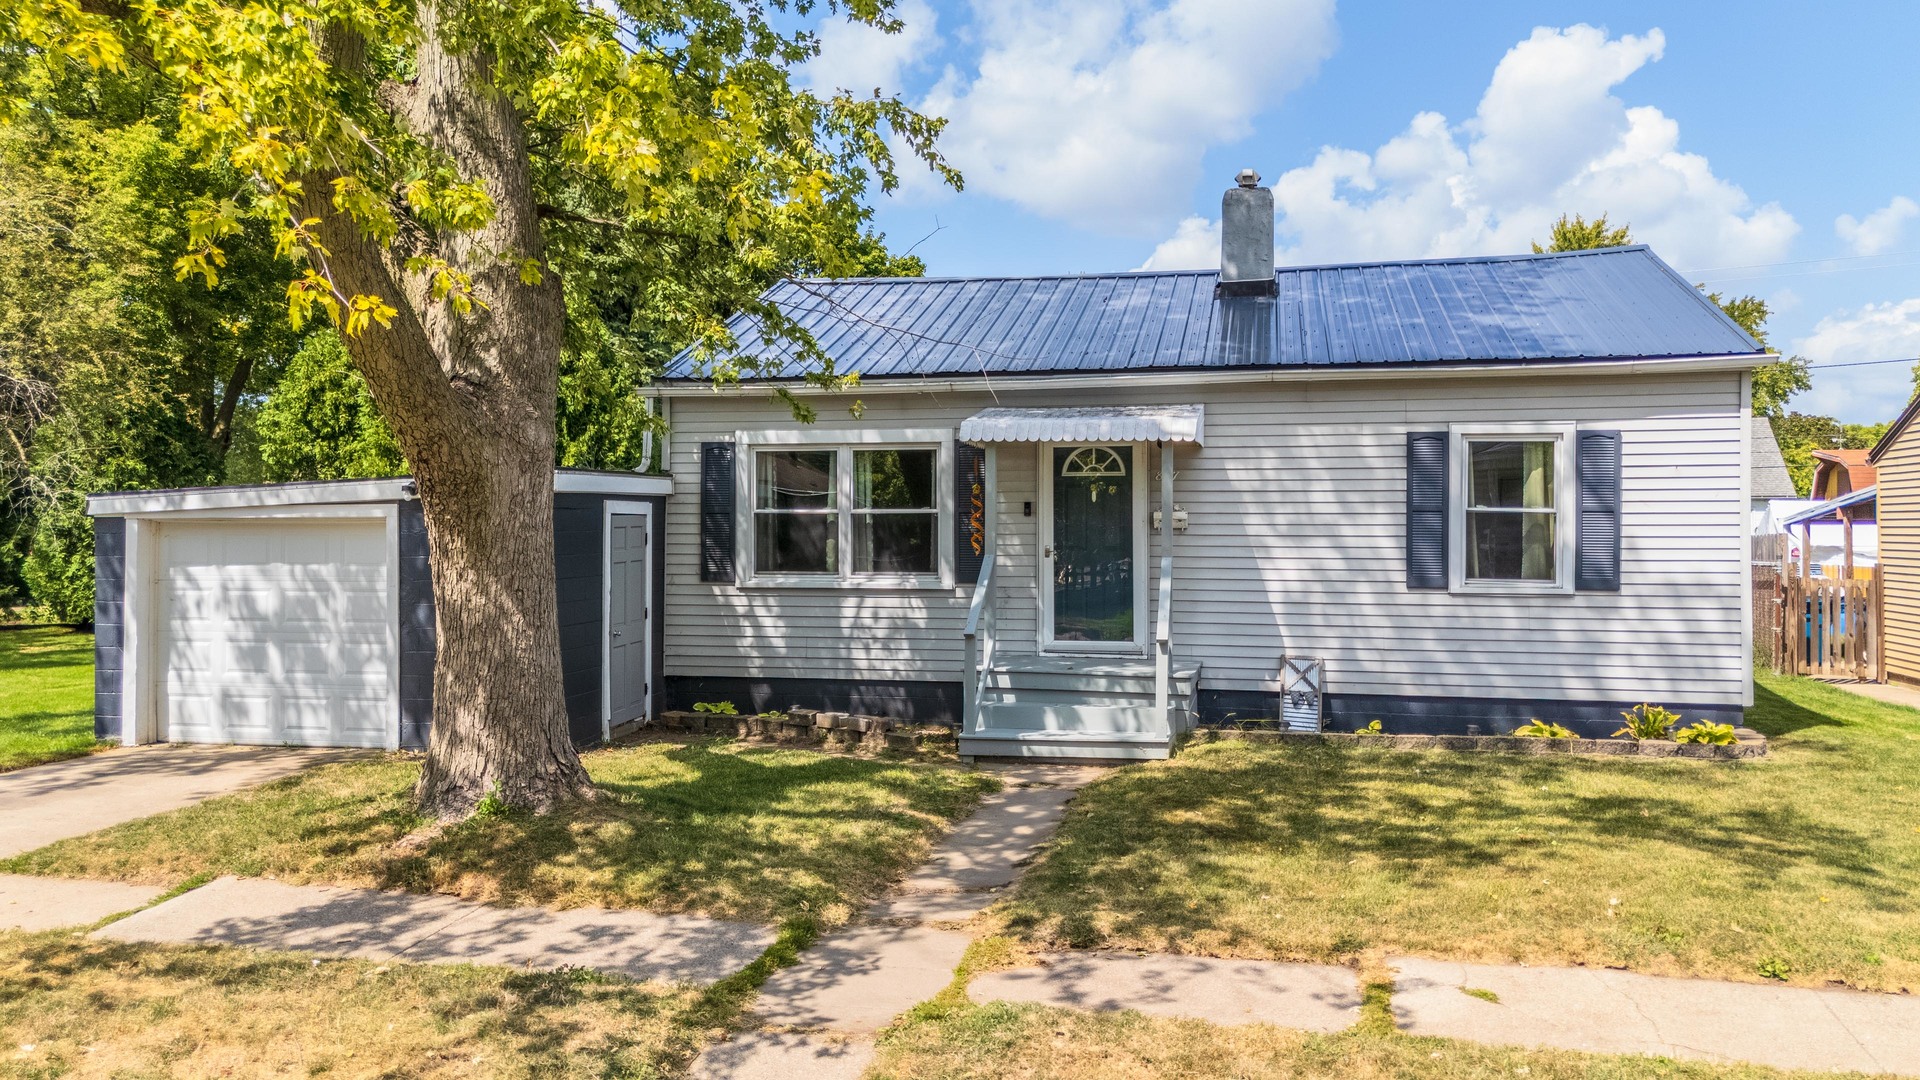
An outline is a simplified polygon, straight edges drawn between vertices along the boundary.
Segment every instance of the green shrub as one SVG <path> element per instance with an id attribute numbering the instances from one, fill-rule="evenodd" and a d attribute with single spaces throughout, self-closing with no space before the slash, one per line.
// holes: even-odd
<path id="1" fill-rule="evenodd" d="M 1386 734 L 1381 721 L 1375 718 L 1363 727 L 1356 729 L 1355 734 L 1365 736 L 1377 736 Z"/>
<path id="2" fill-rule="evenodd" d="M 738 709 L 731 701 L 719 701 L 717 702 L 703 702 L 695 703 L 693 707 L 695 712 L 723 715 L 738 715 Z"/>
<path id="3" fill-rule="evenodd" d="M 1669 738 L 1674 726 L 1681 718 L 1678 714 L 1660 706 L 1644 703 L 1620 714 L 1626 719 L 1626 725 L 1614 733 L 1615 738 L 1624 735 L 1637 741 Z"/>
<path id="4" fill-rule="evenodd" d="M 1672 735 L 1678 743 L 1690 743 L 1710 745 L 1733 745 L 1736 741 L 1734 728 L 1731 724 L 1715 723 L 1702 720 L 1676 731 Z"/>
<path id="5" fill-rule="evenodd" d="M 1517 737 L 1536 738 L 1571 739 L 1578 737 L 1571 730 L 1559 724 L 1543 721 L 1535 717 L 1527 724 L 1514 729 L 1510 734 Z"/>

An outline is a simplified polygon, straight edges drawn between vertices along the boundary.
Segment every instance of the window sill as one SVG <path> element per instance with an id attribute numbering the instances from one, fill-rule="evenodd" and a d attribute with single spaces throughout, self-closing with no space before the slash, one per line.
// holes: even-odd
<path id="1" fill-rule="evenodd" d="M 738 584 L 738 588 L 764 591 L 792 590 L 863 592 L 881 591 L 890 592 L 952 592 L 956 587 L 933 577 L 883 577 L 861 578 L 797 577 L 773 577 L 763 576 L 744 580 Z"/>
<path id="2" fill-rule="evenodd" d="M 1572 596 L 1575 591 L 1570 585 L 1550 583 L 1520 582 L 1490 582 L 1459 582 L 1450 586 L 1448 592 L 1453 595 L 1516 596 Z"/>

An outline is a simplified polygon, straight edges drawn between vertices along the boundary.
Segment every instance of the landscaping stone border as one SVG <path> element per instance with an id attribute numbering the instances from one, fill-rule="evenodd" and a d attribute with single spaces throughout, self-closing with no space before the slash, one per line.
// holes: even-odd
<path id="1" fill-rule="evenodd" d="M 735 715 L 680 711 L 665 712 L 650 730 L 688 734 L 717 736 L 800 745 L 817 745 L 832 749 L 872 751 L 888 750 L 913 753 L 928 750 L 950 750 L 955 743 L 952 729 L 914 725 L 884 717 L 794 708 L 787 711 L 749 715 Z"/>
<path id="2" fill-rule="evenodd" d="M 1729 745 L 1683 744 L 1668 740 L 1604 739 L 1450 735 L 1363 735 L 1347 732 L 1307 732 L 1213 728 L 1197 729 L 1189 734 L 1190 742 L 1243 741 L 1253 743 L 1300 745 L 1372 746 L 1404 750 L 1438 749 L 1467 752 L 1497 752 L 1540 755 L 1567 754 L 1632 757 L 1731 760 L 1762 758 L 1769 752 L 1766 737 L 1749 728 L 1735 728 L 1736 743 Z"/>

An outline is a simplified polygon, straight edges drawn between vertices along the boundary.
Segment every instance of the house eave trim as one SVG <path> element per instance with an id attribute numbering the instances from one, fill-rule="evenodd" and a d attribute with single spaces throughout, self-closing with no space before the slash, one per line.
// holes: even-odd
<path id="1" fill-rule="evenodd" d="M 666 496 L 672 494 L 672 478 L 667 475 L 590 473 L 560 471 L 556 473 L 554 491 L 560 494 L 595 494 L 641 496 Z"/>
<path id="2" fill-rule="evenodd" d="M 103 517 L 210 510 L 346 505 L 405 501 L 413 498 L 411 477 L 289 485 L 264 485 L 256 487 L 190 489 L 158 492 L 128 492 L 88 495 L 85 509 L 90 516 Z"/>
<path id="3" fill-rule="evenodd" d="M 650 395 L 673 398 L 719 395 L 764 394 L 782 390 L 798 395 L 968 392 L 1074 388 L 1114 388 L 1165 385 L 1193 386 L 1309 382 L 1335 382 L 1584 375 L 1628 376 L 1697 372 L 1734 372 L 1751 370 L 1778 360 L 1774 354 L 1731 354 L 1718 356 L 1619 360 L 1556 361 L 1531 363 L 1354 365 L 1235 369 L 1165 369 L 1097 374 L 1066 372 L 1031 375 L 931 376 L 894 376 L 863 379 L 854 390 L 828 390 L 797 380 L 753 380 L 717 387 L 708 382 L 661 383 L 647 390 Z"/>

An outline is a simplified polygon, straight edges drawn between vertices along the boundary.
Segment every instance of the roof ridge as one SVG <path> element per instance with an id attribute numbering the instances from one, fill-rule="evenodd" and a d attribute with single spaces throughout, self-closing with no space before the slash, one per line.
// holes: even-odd
<path id="1" fill-rule="evenodd" d="M 1081 280 L 1194 276 L 1217 277 L 1217 269 L 1200 269 L 1105 271 L 1084 271 L 1048 274 L 932 275 L 917 277 L 813 277 L 789 279 L 812 284 L 853 285 L 871 284 Z M 1554 252 L 1536 252 L 1465 256 L 1383 259 L 1276 266 L 1276 278 L 1291 273 L 1341 269 L 1530 261 L 1588 257 L 1650 252 L 1649 244 L 1634 244 L 1601 248 Z"/>

